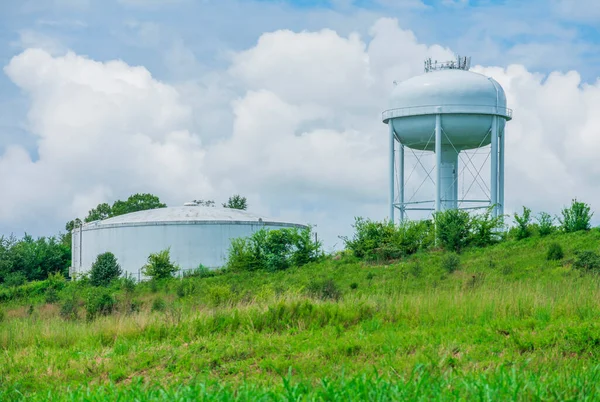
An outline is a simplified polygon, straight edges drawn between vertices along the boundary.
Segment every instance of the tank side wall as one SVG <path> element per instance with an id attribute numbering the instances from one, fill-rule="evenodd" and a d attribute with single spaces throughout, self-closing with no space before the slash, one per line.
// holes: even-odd
<path id="1" fill-rule="evenodd" d="M 196 225 L 170 225 L 126 226 L 92 229 L 83 232 L 84 239 L 82 251 L 82 272 L 89 271 L 98 254 L 109 251 L 115 254 L 124 272 L 142 280 L 140 271 L 150 254 L 169 248 L 172 260 L 183 269 L 194 269 L 200 264 L 210 268 L 218 268 L 225 264 L 229 247 L 232 239 L 240 237 L 246 237 L 263 227 L 269 229 L 279 229 L 287 226 L 271 226 L 256 223 L 236 225 L 226 224 Z"/>

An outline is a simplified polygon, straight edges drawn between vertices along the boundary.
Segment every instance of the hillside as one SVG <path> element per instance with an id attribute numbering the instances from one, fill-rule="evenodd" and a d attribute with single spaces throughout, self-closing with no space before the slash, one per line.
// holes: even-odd
<path id="1" fill-rule="evenodd" d="M 345 400 L 433 399 L 454 400 L 594 399 L 600 397 L 600 281 L 596 275 L 572 268 L 576 250 L 599 250 L 600 230 L 505 241 L 492 247 L 465 249 L 454 273 L 443 267 L 443 251 L 422 252 L 384 265 L 366 263 L 349 256 L 337 257 L 276 273 L 262 272 L 224 273 L 133 285 L 121 281 L 110 288 L 119 302 L 114 313 L 87 320 L 81 301 L 73 307 L 79 318 L 67 319 L 60 302 L 89 291 L 84 283 L 60 284 L 54 303 L 47 303 L 47 284 L 28 284 L 29 288 L 11 293 L 0 307 L 0 400 L 27 398 L 31 400 L 185 400 L 296 400 L 300 399 Z M 566 254 L 561 261 L 546 261 L 549 243 L 559 242 Z"/>

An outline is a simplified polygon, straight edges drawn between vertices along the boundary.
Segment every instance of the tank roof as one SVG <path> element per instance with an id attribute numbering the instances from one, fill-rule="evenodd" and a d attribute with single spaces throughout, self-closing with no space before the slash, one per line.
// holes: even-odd
<path id="1" fill-rule="evenodd" d="M 180 206 L 178 207 L 169 207 L 135 212 L 114 217 L 99 221 L 90 222 L 83 225 L 84 230 L 88 229 L 118 226 L 135 226 L 169 224 L 214 224 L 218 223 L 225 224 L 253 224 L 258 223 L 274 225 L 281 225 L 303 227 L 307 226 L 288 221 L 275 219 L 251 213 L 244 210 L 216 207 L 194 206 Z"/>

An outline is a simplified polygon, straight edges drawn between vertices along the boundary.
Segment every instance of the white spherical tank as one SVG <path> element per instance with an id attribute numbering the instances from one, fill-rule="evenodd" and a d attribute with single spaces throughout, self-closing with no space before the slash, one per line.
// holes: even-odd
<path id="1" fill-rule="evenodd" d="M 195 269 L 201 264 L 209 268 L 217 268 L 225 265 L 232 238 L 249 237 L 259 229 L 306 228 L 305 225 L 264 217 L 240 210 L 225 208 L 197 206 L 184 206 L 153 209 L 118 216 L 104 220 L 87 223 L 72 231 L 72 258 L 71 277 L 87 273 L 98 255 L 109 251 L 115 255 L 125 273 L 139 279 L 144 279 L 141 270 L 146 263 L 149 255 L 169 248 L 172 261 L 184 270 Z"/>
<path id="2" fill-rule="evenodd" d="M 482 208 L 492 206 L 494 216 L 503 213 L 504 188 L 504 139 L 505 123 L 512 119 L 512 111 L 507 108 L 506 95 L 499 83 L 490 77 L 469 71 L 470 58 L 459 58 L 456 62 L 432 63 L 430 59 L 425 62 L 425 74 L 411 78 L 395 86 L 390 97 L 389 109 L 383 112 L 381 120 L 389 126 L 390 142 L 390 219 L 394 220 L 394 209 L 400 209 L 402 220 L 409 209 L 439 211 L 456 208 Z M 420 200 L 404 202 L 404 147 L 425 151 L 433 151 L 436 157 L 434 179 L 436 188 L 434 200 Z M 484 147 L 490 144 L 490 180 L 489 199 L 466 199 L 464 195 L 460 200 L 458 192 L 460 153 L 464 151 Z M 395 181 L 400 184 L 399 193 L 395 192 Z M 400 145 L 396 157 L 396 142 Z M 434 203 L 433 207 L 426 207 L 426 203 Z"/>

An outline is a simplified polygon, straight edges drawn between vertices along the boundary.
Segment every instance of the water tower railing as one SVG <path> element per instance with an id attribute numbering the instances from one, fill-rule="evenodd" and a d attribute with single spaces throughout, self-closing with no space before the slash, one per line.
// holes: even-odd
<path id="1" fill-rule="evenodd" d="M 507 120 L 511 120 L 513 115 L 512 109 L 503 107 L 494 106 L 472 105 L 433 105 L 429 106 L 422 106 L 388 109 L 382 113 L 382 121 L 386 122 L 389 120 L 394 118 L 421 115 L 450 114 L 473 114 L 496 115 L 506 118 Z"/>

